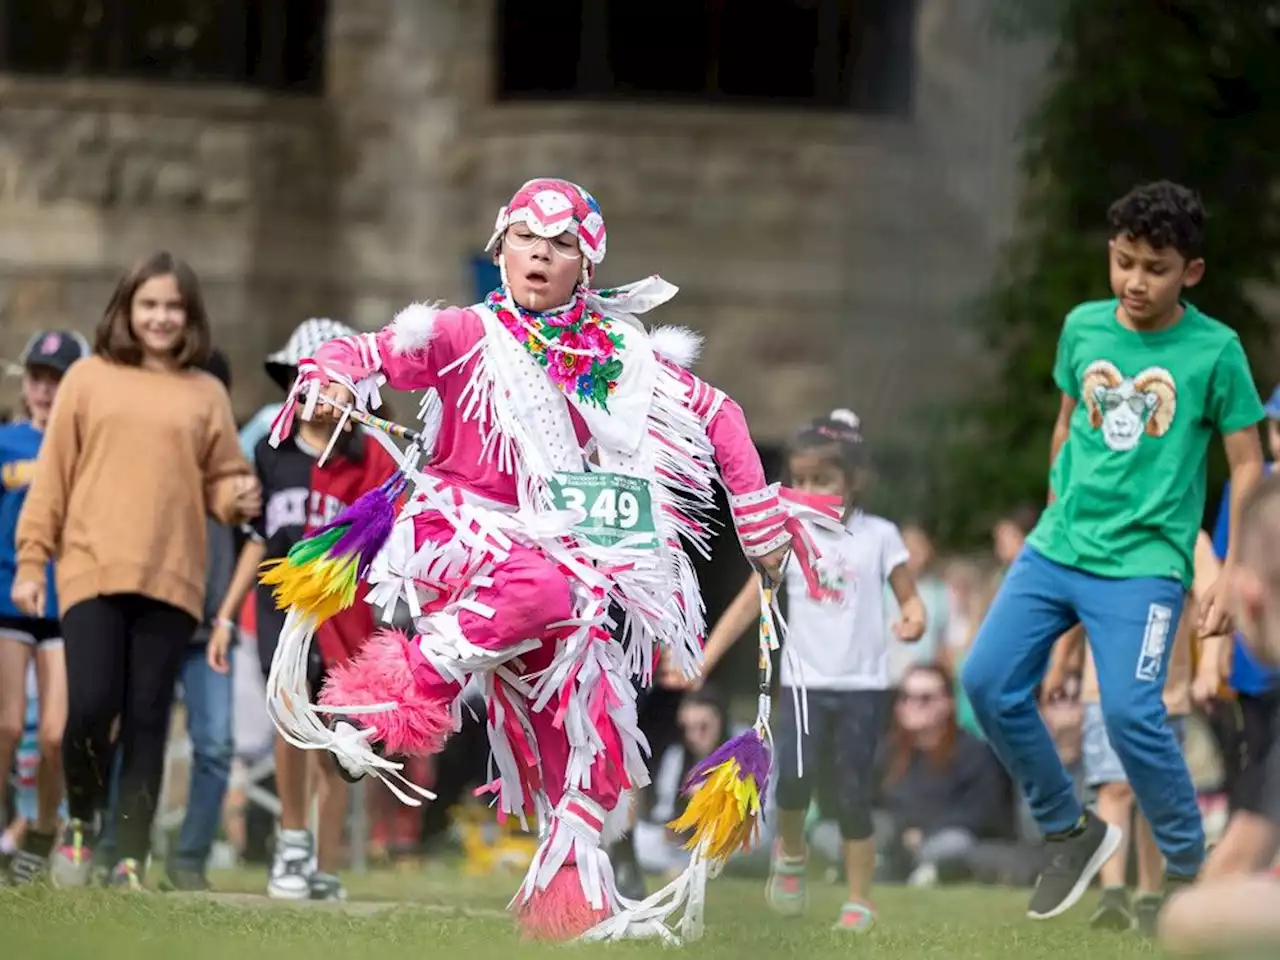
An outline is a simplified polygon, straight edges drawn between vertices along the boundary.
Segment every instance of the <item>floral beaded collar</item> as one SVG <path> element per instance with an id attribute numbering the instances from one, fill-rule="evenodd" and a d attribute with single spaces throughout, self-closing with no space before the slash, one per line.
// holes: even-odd
<path id="1" fill-rule="evenodd" d="M 625 346 L 624 334 L 602 314 L 589 309 L 584 298 L 578 294 L 569 304 L 551 311 L 537 312 L 520 307 L 506 291 L 496 288 L 487 295 L 484 303 L 498 318 L 503 325 L 524 347 L 560 390 L 580 402 L 608 412 L 610 398 L 616 390 L 624 368 L 621 356 Z"/>

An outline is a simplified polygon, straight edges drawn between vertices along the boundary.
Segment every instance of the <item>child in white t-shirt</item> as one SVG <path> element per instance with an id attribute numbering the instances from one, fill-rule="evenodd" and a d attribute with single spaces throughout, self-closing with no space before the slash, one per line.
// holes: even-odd
<path id="1" fill-rule="evenodd" d="M 820 578 L 842 595 L 834 603 L 810 598 L 799 564 L 788 564 L 783 583 L 789 629 L 781 667 L 782 703 L 775 729 L 778 835 L 767 893 L 770 905 L 779 913 L 798 916 L 807 905 L 805 818 L 815 791 L 825 812 L 839 821 L 850 892 L 836 928 L 853 931 L 868 930 L 876 919 L 869 898 L 876 858 L 871 813 L 875 792 L 876 754 L 890 715 L 890 640 L 885 624 L 885 583 L 889 585 L 902 613 L 891 631 L 902 641 L 915 642 L 925 633 L 926 615 L 907 564 L 908 552 L 895 524 L 857 509 L 856 502 L 863 476 L 864 449 L 856 415 L 840 409 L 802 429 L 791 444 L 788 460 L 789 485 L 804 493 L 843 497 L 846 507 L 843 529 L 836 531 L 812 525 L 810 531 L 821 557 Z M 759 617 L 758 587 L 754 575 L 712 630 L 704 649 L 704 675 Z M 807 695 L 808 732 L 798 731 L 792 693 L 798 686 Z"/>

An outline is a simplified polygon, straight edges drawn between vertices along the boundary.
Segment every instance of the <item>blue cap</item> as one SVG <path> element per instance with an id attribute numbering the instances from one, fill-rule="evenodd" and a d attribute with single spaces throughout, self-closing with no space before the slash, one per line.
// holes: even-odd
<path id="1" fill-rule="evenodd" d="M 1265 412 L 1268 418 L 1272 420 L 1280 420 L 1280 386 L 1276 387 L 1265 406 Z"/>

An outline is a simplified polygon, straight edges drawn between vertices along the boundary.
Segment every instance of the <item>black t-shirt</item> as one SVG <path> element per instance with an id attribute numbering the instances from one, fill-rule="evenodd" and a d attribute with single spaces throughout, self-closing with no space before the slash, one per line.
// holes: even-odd
<path id="1" fill-rule="evenodd" d="M 252 525 L 254 539 L 265 544 L 265 560 L 284 558 L 293 546 L 302 539 L 306 530 L 313 472 L 319 454 L 303 449 L 295 437 L 282 442 L 279 447 L 272 447 L 268 438 L 263 438 L 254 448 L 254 462 L 263 497 L 263 509 Z M 257 632 L 262 637 L 277 638 L 284 625 L 286 612 L 277 608 L 270 587 L 258 583 L 255 590 Z"/>
<path id="2" fill-rule="evenodd" d="M 282 559 L 307 534 L 331 522 L 364 493 L 382 483 L 396 469 L 396 463 L 382 447 L 361 432 L 354 431 L 341 438 L 323 467 L 317 465 L 321 450 L 305 444 L 295 436 L 274 449 L 266 438 L 255 446 L 255 466 L 262 489 L 263 509 L 253 525 L 253 537 L 266 546 L 264 560 Z M 255 597 L 258 635 L 272 644 L 283 627 L 286 614 L 277 608 L 270 588 L 259 585 Z"/>

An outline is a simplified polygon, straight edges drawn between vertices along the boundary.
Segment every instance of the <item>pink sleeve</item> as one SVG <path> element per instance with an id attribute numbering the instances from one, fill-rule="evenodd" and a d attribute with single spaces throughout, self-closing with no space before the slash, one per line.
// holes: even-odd
<path id="1" fill-rule="evenodd" d="M 375 409 L 381 405 L 379 389 L 384 383 L 397 390 L 419 390 L 435 386 L 441 372 L 459 356 L 459 347 L 467 338 L 469 325 L 475 325 L 477 339 L 480 322 L 470 311 L 457 308 L 440 310 L 421 304 L 412 304 L 399 312 L 392 323 L 376 333 L 359 334 L 325 341 L 314 354 L 298 363 L 298 374 L 284 405 L 272 425 L 272 443 L 277 443 L 289 433 L 298 404 L 308 407 L 314 403 L 321 389 L 333 382 L 343 383 L 353 391 L 356 407 L 362 410 Z"/>
<path id="2" fill-rule="evenodd" d="M 454 359 L 458 330 L 467 312 L 457 308 L 439 310 L 415 303 L 399 312 L 393 322 L 376 333 L 340 338 L 324 342 L 313 359 L 318 370 L 315 375 L 356 382 L 378 377 L 396 390 L 418 390 L 435 386 L 441 370 Z"/>
<path id="3" fill-rule="evenodd" d="M 762 463 L 740 406 L 722 391 L 696 377 L 687 370 L 667 363 L 668 369 L 673 370 L 689 388 L 688 405 L 705 426 L 729 500 L 734 523 L 744 552 L 748 557 L 762 556 L 789 542 L 792 537 L 787 529 L 788 514 L 779 498 L 777 485 L 767 485 Z"/>

